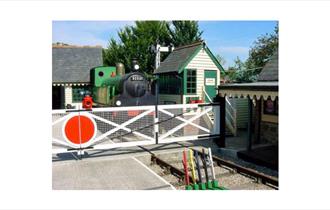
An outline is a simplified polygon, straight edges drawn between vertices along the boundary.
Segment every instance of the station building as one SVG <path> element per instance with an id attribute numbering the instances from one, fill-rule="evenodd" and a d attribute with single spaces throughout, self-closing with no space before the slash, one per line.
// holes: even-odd
<path id="1" fill-rule="evenodd" d="M 222 66 L 203 41 L 175 48 L 153 73 L 159 76 L 159 104 L 184 104 L 189 103 L 193 100 L 201 100 L 204 102 L 211 102 L 217 93 L 216 89 L 220 82 L 221 74 L 224 70 Z"/>
<path id="2" fill-rule="evenodd" d="M 220 85 L 218 89 L 220 98 L 222 101 L 221 105 L 227 109 L 227 103 L 225 103 L 225 98 L 245 98 L 247 101 L 246 107 L 247 113 L 247 127 L 246 129 L 247 133 L 241 141 L 242 145 L 245 145 L 245 150 L 238 152 L 238 156 L 244 157 L 248 159 L 254 159 L 274 168 L 278 167 L 278 144 L 279 108 L 278 83 L 278 52 L 276 51 L 263 68 L 256 82 L 248 83 L 237 83 Z M 222 135 L 222 139 L 218 142 L 221 147 L 227 147 L 230 143 L 231 139 L 227 142 L 224 135 Z M 225 122 L 227 115 L 222 115 L 220 121 Z M 222 129 L 223 133 L 225 130 L 223 127 Z"/>
<path id="3" fill-rule="evenodd" d="M 103 65 L 102 52 L 102 46 L 77 46 L 58 44 L 53 44 L 52 49 L 52 109 L 74 108 L 80 106 L 83 97 L 83 93 L 86 93 L 86 91 L 91 91 L 90 74 L 90 70 L 95 67 L 101 66 Z"/>

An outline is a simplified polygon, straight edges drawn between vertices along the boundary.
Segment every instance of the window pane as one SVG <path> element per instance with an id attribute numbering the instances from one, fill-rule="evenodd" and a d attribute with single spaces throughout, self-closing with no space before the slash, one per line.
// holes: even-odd
<path id="1" fill-rule="evenodd" d="M 72 98 L 73 102 L 81 102 L 85 95 L 86 94 L 90 94 L 90 88 L 88 87 L 83 88 L 77 87 L 73 87 L 72 90 Z"/>
<path id="2" fill-rule="evenodd" d="M 187 87 L 187 93 L 192 94 L 196 93 L 196 70 L 191 69 L 187 69 L 187 84 L 186 89 Z"/>

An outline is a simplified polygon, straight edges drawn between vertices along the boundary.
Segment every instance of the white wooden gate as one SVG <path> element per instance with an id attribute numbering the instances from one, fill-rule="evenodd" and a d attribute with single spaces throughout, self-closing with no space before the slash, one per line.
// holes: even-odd
<path id="1" fill-rule="evenodd" d="M 209 138 L 210 136 L 219 135 L 219 127 L 210 116 L 219 109 L 219 105 L 195 104 L 180 104 L 178 105 L 158 105 L 158 117 L 156 117 L 155 106 L 114 107 L 106 108 L 95 108 L 91 110 L 53 110 L 52 115 L 52 153 L 60 153 L 78 151 L 78 153 L 88 150 L 95 150 L 116 148 L 161 143 L 167 143 L 181 141 L 195 140 L 203 138 Z"/>

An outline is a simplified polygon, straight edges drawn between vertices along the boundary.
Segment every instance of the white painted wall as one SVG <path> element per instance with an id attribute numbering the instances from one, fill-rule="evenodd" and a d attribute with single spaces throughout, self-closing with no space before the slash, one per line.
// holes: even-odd
<path id="1" fill-rule="evenodd" d="M 237 128 L 247 128 L 248 118 L 248 99 L 246 98 L 230 98 L 227 100 L 229 100 L 231 104 L 236 110 L 237 116 L 236 114 L 237 119 L 236 117 Z"/>
<path id="2" fill-rule="evenodd" d="M 71 104 L 71 105 L 76 107 L 78 109 L 82 107 L 82 103 L 81 102 L 77 103 L 73 103 L 72 86 L 65 86 L 64 89 L 64 99 L 65 99 L 64 103 L 64 107 L 66 107 L 67 104 Z"/>
<path id="3" fill-rule="evenodd" d="M 70 86 L 65 86 L 64 91 L 65 96 L 64 97 L 65 100 L 64 105 L 66 106 L 68 104 L 72 104 L 72 87 Z"/>
<path id="4" fill-rule="evenodd" d="M 210 57 L 203 48 L 197 54 L 191 61 L 187 66 L 186 68 L 190 69 L 197 69 L 197 88 L 196 93 L 199 97 L 203 98 L 203 94 L 202 90 L 204 85 L 204 70 L 212 70 L 217 71 L 217 87 L 220 83 L 220 71 Z"/>

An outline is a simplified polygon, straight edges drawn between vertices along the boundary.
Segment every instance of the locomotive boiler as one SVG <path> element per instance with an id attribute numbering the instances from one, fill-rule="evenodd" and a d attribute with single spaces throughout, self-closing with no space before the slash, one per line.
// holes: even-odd
<path id="1" fill-rule="evenodd" d="M 92 92 L 93 100 L 94 104 L 98 107 L 107 106 L 132 106 L 147 105 L 151 105 L 155 104 L 155 98 L 151 91 L 150 83 L 144 74 L 140 71 L 138 63 L 135 61 L 133 61 L 132 69 L 130 73 L 125 74 L 125 69 L 123 64 L 119 63 L 114 67 L 97 67 L 91 70 L 91 77 L 93 88 Z"/>

